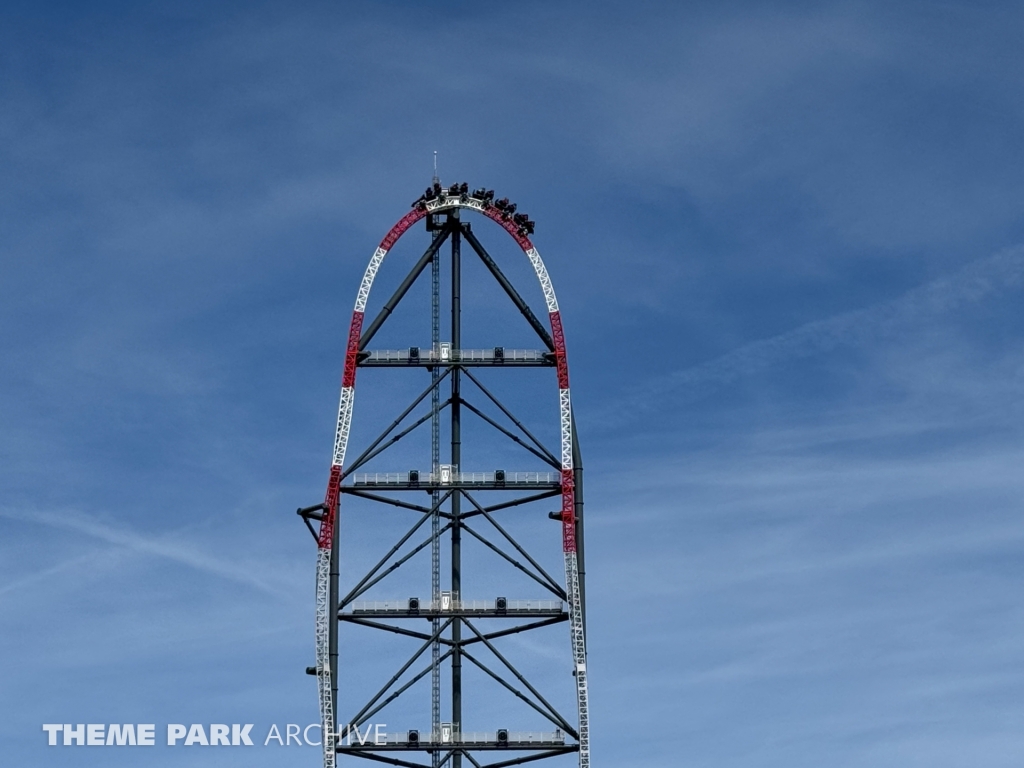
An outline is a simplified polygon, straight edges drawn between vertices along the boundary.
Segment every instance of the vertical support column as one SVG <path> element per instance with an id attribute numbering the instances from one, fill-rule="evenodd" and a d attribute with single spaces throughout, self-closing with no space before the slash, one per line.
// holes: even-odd
<path id="1" fill-rule="evenodd" d="M 434 489 L 431 494 L 431 507 L 434 511 L 431 522 L 431 598 L 435 611 L 440 602 L 440 512 L 439 508 L 440 490 Z M 439 381 L 441 373 L 439 366 L 434 365 L 430 371 L 433 388 L 431 392 L 431 471 L 437 478 L 440 462 L 440 404 Z M 440 340 L 440 253 L 435 251 L 431 266 L 431 337 L 433 354 L 438 355 Z M 438 738 L 441 718 L 440 692 L 441 680 L 440 655 L 440 639 L 432 643 L 431 698 L 431 732 L 434 739 Z M 432 768 L 439 768 L 441 760 L 441 750 L 431 750 Z M 437 637 L 440 626 L 440 617 L 436 615 L 432 620 L 432 634 Z M 434 216 L 429 216 L 427 229 L 433 233 Z"/>
<path id="2" fill-rule="evenodd" d="M 339 520 L 335 518 L 332 534 L 332 547 L 330 557 L 328 617 L 329 621 L 329 657 L 333 707 L 332 714 L 334 723 L 330 724 L 335 734 L 339 731 L 337 722 L 339 678 L 338 661 L 338 622 L 339 598 Z"/>
<path id="3" fill-rule="evenodd" d="M 584 503 L 583 480 L 583 467 L 574 415 L 571 416 L 573 469 L 574 477 L 574 501 L 575 529 L 577 553 L 577 564 L 579 583 L 581 616 L 582 620 L 584 636 L 586 636 L 585 561 L 584 542 Z"/>
<path id="4" fill-rule="evenodd" d="M 461 231 L 459 227 L 459 212 L 457 208 L 448 216 L 451 228 L 452 278 L 452 291 L 451 340 L 453 355 L 461 351 Z M 452 624 L 452 723 L 462 732 L 462 702 L 461 619 L 456 617 Z M 451 495 L 452 533 L 451 554 L 452 558 L 451 587 L 454 596 L 462 600 L 461 579 L 461 530 L 460 511 L 461 493 L 457 490 Z M 455 472 L 461 472 L 461 427 L 460 370 L 454 366 L 451 375 L 451 461 Z M 456 751 L 452 757 L 453 768 L 462 768 L 462 754 Z"/>
<path id="5" fill-rule="evenodd" d="M 441 542 L 440 538 L 441 518 L 438 506 L 441 491 L 435 488 L 430 493 L 430 508 L 434 511 L 430 521 L 430 597 L 435 609 L 441 599 Z M 430 391 L 430 470 L 436 477 L 440 468 L 441 456 L 441 439 L 440 388 L 437 383 L 442 373 L 438 365 L 430 368 L 430 383 L 434 386 Z M 440 348 L 441 334 L 441 257 L 436 249 L 430 264 L 430 347 L 436 356 Z M 438 638 L 430 648 L 430 732 L 433 739 L 439 738 L 441 719 L 441 644 Z M 430 755 L 430 766 L 438 768 L 441 762 L 441 750 L 431 750 Z M 434 238 L 443 237 L 434 224 L 434 215 L 427 219 L 427 229 L 432 232 Z M 431 633 L 436 637 L 441 625 L 440 616 L 436 615 L 431 620 Z"/>

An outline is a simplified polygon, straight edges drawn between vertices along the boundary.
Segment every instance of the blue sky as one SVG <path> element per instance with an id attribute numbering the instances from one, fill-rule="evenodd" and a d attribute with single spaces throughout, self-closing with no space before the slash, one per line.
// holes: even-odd
<path id="1" fill-rule="evenodd" d="M 313 547 L 292 510 L 323 495 L 346 329 L 358 279 L 376 243 L 428 183 L 435 149 L 443 179 L 493 187 L 531 213 L 562 307 L 587 474 L 589 630 L 595 764 L 719 766 L 1018 766 L 1024 758 L 1022 439 L 1024 232 L 1022 11 L 1012 3 L 447 4 L 6 4 L 0 8 L 0 721 L 3 754 L 17 765 L 137 765 L 136 751 L 46 748 L 42 722 L 203 722 L 308 723 L 317 719 L 311 678 Z M 155 748 L 143 755 L 151 765 L 316 765 L 314 748 L 190 751 Z M 359 393 L 369 409 L 391 393 Z"/>

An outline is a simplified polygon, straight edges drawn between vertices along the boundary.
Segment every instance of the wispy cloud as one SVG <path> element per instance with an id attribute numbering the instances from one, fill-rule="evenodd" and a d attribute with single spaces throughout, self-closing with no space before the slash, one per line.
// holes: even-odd
<path id="1" fill-rule="evenodd" d="M 90 554 L 62 561 L 56 565 L 33 572 L 0 586 L 0 596 L 17 593 L 25 590 L 38 583 L 43 582 L 52 577 L 84 565 L 94 560 L 95 555 Z"/>
<path id="2" fill-rule="evenodd" d="M 676 401 L 692 401 L 721 386 L 756 375 L 785 362 L 830 352 L 841 347 L 853 347 L 881 341 L 903 334 L 909 324 L 950 313 L 965 305 L 977 303 L 1002 291 L 1019 288 L 1024 282 L 1024 248 L 1017 247 L 972 262 L 960 269 L 912 289 L 894 299 L 810 322 L 778 335 L 748 343 L 707 362 L 649 380 L 626 394 L 624 401 L 600 421 L 614 425 L 655 407 L 670 396 Z"/>
<path id="3" fill-rule="evenodd" d="M 25 511 L 2 508 L 0 512 L 0 517 L 42 525 L 84 535 L 146 557 L 157 557 L 205 573 L 220 577 L 252 588 L 276 598 L 287 598 L 293 596 L 286 590 L 260 577 L 256 566 L 236 563 L 204 551 L 200 546 L 177 535 L 153 536 L 144 535 L 123 525 L 114 525 L 73 510 L 57 512 Z"/>

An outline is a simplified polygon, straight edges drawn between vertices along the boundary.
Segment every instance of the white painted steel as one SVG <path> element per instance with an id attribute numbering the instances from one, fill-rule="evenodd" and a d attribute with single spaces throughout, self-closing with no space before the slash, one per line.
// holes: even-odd
<path id="1" fill-rule="evenodd" d="M 348 440 L 350 432 L 355 392 L 353 387 L 343 387 L 341 392 L 332 462 L 333 466 L 343 466 L 345 453 L 347 449 Z"/>
<path id="2" fill-rule="evenodd" d="M 318 548 L 317 564 L 316 619 L 316 672 L 323 738 L 322 739 L 324 768 L 334 768 L 336 759 L 333 727 L 333 717 L 334 705 L 332 693 L 329 648 L 330 612 L 329 595 L 329 576 L 331 553 L 331 548 Z M 326 589 L 320 585 L 328 585 Z"/>

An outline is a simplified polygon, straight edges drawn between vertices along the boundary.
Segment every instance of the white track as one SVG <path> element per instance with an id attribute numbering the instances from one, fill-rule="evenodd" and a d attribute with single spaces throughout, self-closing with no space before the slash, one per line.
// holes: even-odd
<path id="1" fill-rule="evenodd" d="M 330 563 L 334 528 L 338 523 L 338 488 L 350 431 L 355 391 L 356 356 L 365 308 L 376 275 L 387 253 L 401 235 L 426 215 L 459 208 L 478 211 L 506 229 L 520 245 L 533 266 L 547 305 L 558 366 L 562 477 L 563 547 L 579 720 L 579 767 L 589 768 L 590 762 L 586 653 L 582 617 L 575 537 L 571 415 L 571 405 L 564 340 L 556 295 L 544 263 L 539 253 L 528 238 L 518 233 L 513 223 L 502 220 L 500 213 L 492 207 L 485 208 L 483 202 L 463 195 L 439 197 L 426 203 L 425 209 L 415 209 L 402 218 L 391 230 L 371 257 L 358 290 L 349 336 L 326 505 L 327 509 L 321 526 L 316 575 L 316 666 L 321 717 L 323 728 L 324 768 L 332 768 L 336 765 L 334 714 L 329 655 L 330 622 L 337 619 L 331 616 L 329 603 Z"/>

